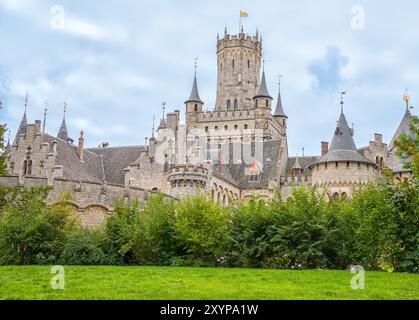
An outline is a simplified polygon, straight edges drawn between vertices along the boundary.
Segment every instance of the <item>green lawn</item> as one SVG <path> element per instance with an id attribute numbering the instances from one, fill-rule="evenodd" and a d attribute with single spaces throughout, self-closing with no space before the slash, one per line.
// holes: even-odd
<path id="1" fill-rule="evenodd" d="M 53 290 L 50 285 L 51 278 L 50 267 L 44 266 L 0 266 L 0 299 L 240 299 L 404 299 L 419 299 L 419 275 L 377 272 L 365 272 L 365 290 L 351 290 L 350 281 L 353 275 L 348 271 L 333 271 L 313 270 L 301 271 L 279 270 L 240 269 L 162 267 L 72 266 L 65 266 L 65 290 Z"/>

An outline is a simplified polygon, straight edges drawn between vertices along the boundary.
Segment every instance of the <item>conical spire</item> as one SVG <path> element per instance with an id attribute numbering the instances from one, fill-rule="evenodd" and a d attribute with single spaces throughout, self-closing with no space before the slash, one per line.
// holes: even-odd
<path id="1" fill-rule="evenodd" d="M 263 71 L 260 85 L 254 97 L 254 99 L 259 98 L 267 98 L 272 99 L 267 89 L 266 81 L 265 76 L 265 72 Z"/>
<path id="2" fill-rule="evenodd" d="M 405 133 L 409 136 L 413 136 L 413 134 L 410 129 L 409 125 L 411 116 L 412 116 L 409 106 L 410 97 L 409 96 L 406 88 L 406 93 L 403 97 L 404 102 L 406 103 L 406 108 L 403 116 L 388 146 L 389 151 L 393 151 L 393 150 L 395 146 L 395 142 L 399 137 L 401 134 Z"/>
<path id="3" fill-rule="evenodd" d="M 280 86 L 280 78 L 279 81 L 279 87 L 277 103 L 275 111 L 273 115 L 275 117 L 283 117 L 288 118 L 285 114 L 283 109 L 281 97 Z M 281 78 L 281 77 L 282 76 L 278 77 Z"/>
<path id="4" fill-rule="evenodd" d="M 62 123 L 59 130 L 57 137 L 58 138 L 62 140 L 67 141 L 69 138 L 68 131 L 66 125 L 65 117 L 67 110 L 67 105 L 68 104 L 64 103 L 64 113 Z"/>
<path id="5" fill-rule="evenodd" d="M 185 102 L 186 103 L 193 102 L 197 102 L 203 104 L 204 104 L 199 95 L 197 83 L 196 68 L 197 70 L 197 57 L 195 60 L 195 71 L 193 85 L 190 96 Z"/>
<path id="6" fill-rule="evenodd" d="M 297 156 L 294 164 L 292 168 L 293 169 L 300 169 L 301 171 L 302 167 L 299 161 L 299 157 Z"/>
<path id="7" fill-rule="evenodd" d="M 13 145 L 16 145 L 18 142 L 20 134 L 24 134 L 26 132 L 27 120 L 27 115 L 26 115 L 28 103 L 28 91 L 26 94 L 24 108 L 24 113 L 15 137 L 14 142 L 13 140 Z"/>
<path id="8" fill-rule="evenodd" d="M 353 131 L 349 127 L 345 116 L 342 109 L 334 135 L 330 146 L 329 151 L 338 150 L 357 150 L 355 143 L 353 139 Z"/>

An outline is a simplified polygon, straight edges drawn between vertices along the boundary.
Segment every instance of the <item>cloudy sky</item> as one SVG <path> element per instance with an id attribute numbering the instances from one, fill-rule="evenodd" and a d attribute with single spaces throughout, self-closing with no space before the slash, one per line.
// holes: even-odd
<path id="1" fill-rule="evenodd" d="M 121 0 L 97 1 L 0 0 L 0 99 L 4 106 L 0 113 L 0 122 L 6 122 L 14 135 L 22 115 L 25 93 L 29 92 L 28 116 L 30 121 L 41 119 L 45 100 L 49 102 L 47 131 L 56 135 L 62 118 L 63 102 L 68 101 L 67 124 L 72 137 L 76 139 L 81 128 L 85 131 L 86 143 L 91 147 L 107 140 L 111 146 L 143 144 L 145 137 L 151 134 L 153 112 L 160 119 L 162 101 L 166 101 L 169 111 L 176 109 L 184 110 L 183 102 L 189 95 L 192 83 L 194 58 L 199 57 L 198 77 L 200 94 L 207 108 L 212 108 L 215 101 L 216 73 L 216 35 L 227 26 L 229 33 L 237 33 L 239 9 L 247 11 L 250 16 L 243 20 L 245 32 L 253 35 L 258 27 L 262 35 L 266 60 L 266 74 L 271 95 L 276 97 L 278 89 L 277 81 L 279 73 L 283 76 L 281 88 L 285 111 L 289 117 L 288 141 L 291 155 L 300 154 L 304 146 L 306 154 L 319 154 L 321 140 L 330 141 L 339 112 L 339 88 L 347 90 L 345 109 L 348 121 L 354 124 L 357 147 L 365 146 L 376 131 L 382 133 L 384 141 L 389 141 L 404 112 L 402 95 L 407 86 L 414 106 L 419 97 L 419 24 L 418 20 L 419 4 L 416 0 L 395 1 L 271 0 L 217 0 L 135 1 Z"/>

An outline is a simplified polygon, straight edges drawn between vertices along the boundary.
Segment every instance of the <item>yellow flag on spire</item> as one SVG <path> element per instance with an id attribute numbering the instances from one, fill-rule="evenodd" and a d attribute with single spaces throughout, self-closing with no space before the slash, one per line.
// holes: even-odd
<path id="1" fill-rule="evenodd" d="M 248 12 L 242 11 L 240 9 L 240 17 L 248 17 Z"/>

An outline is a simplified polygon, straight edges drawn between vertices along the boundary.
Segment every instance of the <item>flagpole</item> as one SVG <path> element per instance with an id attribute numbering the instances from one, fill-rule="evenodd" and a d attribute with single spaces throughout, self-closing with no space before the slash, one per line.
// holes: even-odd
<path id="1" fill-rule="evenodd" d="M 241 31 L 241 12 L 239 12 L 239 35 Z"/>

